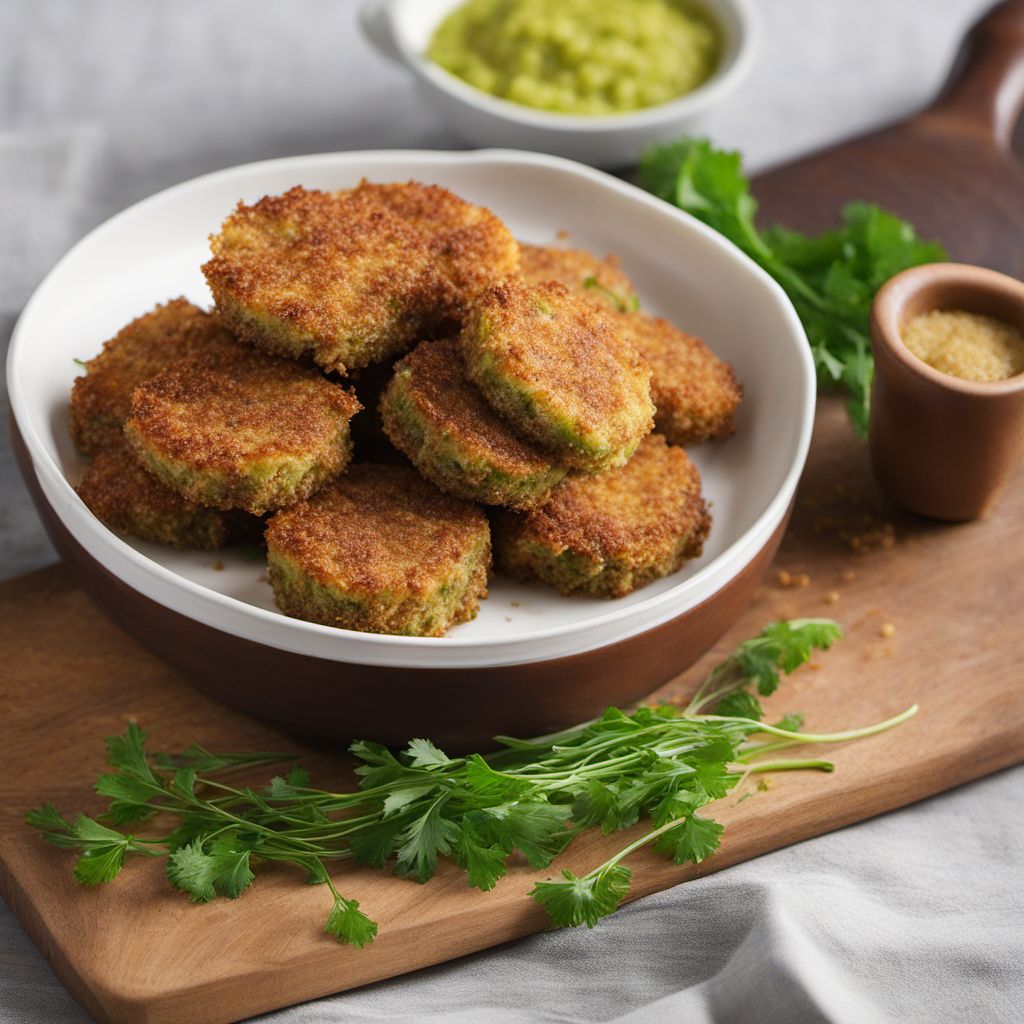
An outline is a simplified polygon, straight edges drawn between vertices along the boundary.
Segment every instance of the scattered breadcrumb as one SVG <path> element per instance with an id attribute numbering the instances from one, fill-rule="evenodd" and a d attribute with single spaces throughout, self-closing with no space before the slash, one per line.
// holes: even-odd
<path id="1" fill-rule="evenodd" d="M 895 626 L 890 622 L 886 622 L 881 627 L 879 631 L 880 636 L 884 638 L 891 638 L 895 633 Z"/>
<path id="2" fill-rule="evenodd" d="M 223 562 L 217 559 L 212 565 L 213 571 L 223 571 L 225 567 Z"/>
<path id="3" fill-rule="evenodd" d="M 839 601 L 840 595 L 837 590 L 830 590 L 825 596 L 825 603 L 832 605 Z"/>
<path id="4" fill-rule="evenodd" d="M 778 571 L 776 578 L 779 585 L 784 588 L 797 587 L 806 587 L 810 585 L 811 581 L 811 577 L 806 573 L 793 574 L 788 571 L 783 569 Z"/>

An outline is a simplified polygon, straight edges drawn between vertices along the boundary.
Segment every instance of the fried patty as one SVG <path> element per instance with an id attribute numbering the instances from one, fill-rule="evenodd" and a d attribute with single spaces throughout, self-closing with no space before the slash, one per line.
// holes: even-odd
<path id="1" fill-rule="evenodd" d="M 520 279 L 509 279 L 485 291 L 471 309 L 459 338 L 467 375 L 494 408 L 518 430 L 554 453 L 561 465 L 583 472 L 595 472 L 625 463 L 652 426 L 653 406 L 650 395 L 650 370 L 634 348 L 623 340 L 609 317 L 556 281 L 532 285 Z"/>
<path id="2" fill-rule="evenodd" d="M 366 632 L 408 635 L 440 636 L 453 625 L 476 617 L 479 600 L 485 596 L 491 557 L 489 524 L 482 509 L 437 490 L 409 467 L 361 464 L 312 498 L 273 516 L 266 531 L 270 581 L 279 608 L 288 615 L 314 622 Z"/>
<path id="3" fill-rule="evenodd" d="M 218 549 L 240 533 L 242 513 L 225 512 L 197 504 L 182 497 L 162 483 L 141 465 L 122 437 L 95 454 L 90 463 L 77 490 L 80 497 L 98 519 L 113 530 L 132 535 L 141 539 L 182 549 L 194 548 L 208 550 Z"/>
<path id="4" fill-rule="evenodd" d="M 190 357 L 168 367 L 136 389 L 124 433 L 142 463 L 163 482 L 189 500 L 222 509 L 240 508 L 257 515 L 298 502 L 344 471 L 351 457 L 350 418 L 361 408 L 352 393 L 313 370 L 243 348 L 229 357 Z"/>
<path id="5" fill-rule="evenodd" d="M 422 231 L 434 261 L 444 272 L 447 291 L 433 329 L 458 326 L 472 300 L 489 286 L 517 271 L 520 259 L 519 245 L 505 224 L 489 209 L 469 203 L 443 187 L 415 182 L 376 184 L 364 181 L 355 191 L 375 197 L 390 210 Z"/>
<path id="6" fill-rule="evenodd" d="M 185 356 L 237 344 L 219 319 L 182 298 L 176 298 L 135 319 L 105 343 L 99 355 L 85 363 L 86 375 L 74 380 L 70 402 L 69 432 L 76 448 L 84 454 L 91 454 L 121 442 L 123 425 L 129 414 L 132 393 L 136 387 L 171 363 Z"/>
<path id="7" fill-rule="evenodd" d="M 418 339 L 461 315 L 464 306 L 484 284 L 500 278 L 519 261 L 517 243 L 493 214 L 464 202 L 442 188 L 417 184 L 363 185 L 346 192 L 328 193 L 297 187 L 280 196 L 268 196 L 251 206 L 240 204 L 211 241 L 213 257 L 202 267 L 224 321 L 241 337 L 271 353 L 297 358 L 308 353 L 324 369 L 344 372 L 403 353 Z"/>
<path id="8" fill-rule="evenodd" d="M 394 376 L 380 403 L 385 432 L 397 448 L 406 454 L 421 473 L 445 492 L 485 504 L 524 508 L 537 504 L 565 475 L 565 470 L 553 464 L 551 455 L 517 434 L 488 404 L 473 385 L 466 379 L 456 338 L 440 341 L 424 341 L 397 364 Z"/>
<path id="9" fill-rule="evenodd" d="M 584 250 L 551 246 L 539 246 L 520 243 L 520 273 L 529 282 L 538 284 L 551 280 L 559 281 L 571 291 L 621 313 L 637 309 L 638 301 L 634 284 L 622 269 L 617 257 L 608 255 L 601 259 Z"/>
<path id="10" fill-rule="evenodd" d="M 670 444 L 685 445 L 728 436 L 734 432 L 733 416 L 742 398 L 742 389 L 730 364 L 718 358 L 702 340 L 680 330 L 665 320 L 640 312 L 616 316 L 622 334 L 643 356 L 652 369 L 651 392 L 656 407 L 655 429 L 664 435 Z"/>
<path id="11" fill-rule="evenodd" d="M 543 505 L 526 513 L 498 512 L 493 521 L 495 556 L 498 568 L 518 579 L 546 582 L 562 593 L 610 598 L 621 597 L 679 569 L 686 561 L 700 555 L 712 521 L 701 493 L 700 474 L 681 448 L 669 446 L 660 434 L 647 437 L 629 463 L 596 476 L 570 478 L 560 485 Z"/>

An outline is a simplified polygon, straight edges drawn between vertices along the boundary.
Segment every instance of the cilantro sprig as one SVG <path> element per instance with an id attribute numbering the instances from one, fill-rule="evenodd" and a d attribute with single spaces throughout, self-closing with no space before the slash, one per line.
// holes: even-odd
<path id="1" fill-rule="evenodd" d="M 374 940 L 378 928 L 356 901 L 339 893 L 327 865 L 347 859 L 427 883 L 442 857 L 460 866 L 470 885 L 487 892 L 500 881 L 516 853 L 535 869 L 547 869 L 583 829 L 598 828 L 608 834 L 648 820 L 649 828 L 583 876 L 567 871 L 535 885 L 530 895 L 545 908 L 554 926 L 592 925 L 617 908 L 629 892 L 630 870 L 622 861 L 647 844 L 677 863 L 701 862 L 717 850 L 724 827 L 698 811 L 723 797 L 749 774 L 807 768 L 831 771 L 831 763 L 818 759 L 763 759 L 784 747 L 856 739 L 892 727 L 916 712 L 916 706 L 888 721 L 838 734 L 803 734 L 798 717 L 789 716 L 773 726 L 763 722 L 758 698 L 774 692 L 781 678 L 840 637 L 832 621 L 807 619 L 773 623 L 714 668 L 686 708 L 666 703 L 628 713 L 610 707 L 600 718 L 551 735 L 525 740 L 499 736 L 497 754 L 450 757 L 427 739 L 415 739 L 400 753 L 366 740 L 352 744 L 359 787 L 342 793 L 315 788 L 304 768 L 294 767 L 258 788 L 232 781 L 235 775 L 292 759 L 278 753 L 216 754 L 194 745 L 177 755 L 149 752 L 138 724 L 106 742 L 109 771 L 100 775 L 94 788 L 109 802 L 99 820 L 80 814 L 68 820 L 49 803 L 28 813 L 26 821 L 54 845 L 78 852 L 74 875 L 84 886 L 113 881 L 130 855 L 165 857 L 168 881 L 198 903 L 239 896 L 253 883 L 259 863 L 284 862 L 303 871 L 309 882 L 325 885 L 333 898 L 324 931 L 359 948 Z"/>
<path id="2" fill-rule="evenodd" d="M 813 237 L 774 226 L 762 231 L 755 226 L 756 205 L 738 153 L 717 150 L 706 139 L 688 139 L 652 147 L 642 156 L 639 167 L 641 184 L 654 194 L 702 220 L 742 249 L 781 285 L 793 303 L 809 338 L 820 384 L 841 387 L 847 392 L 849 415 L 859 435 L 866 434 L 873 369 L 868 327 L 871 302 L 878 288 L 893 275 L 914 265 L 945 260 L 948 256 L 942 246 L 921 240 L 909 223 L 873 204 L 852 201 L 841 211 L 841 226 Z"/>

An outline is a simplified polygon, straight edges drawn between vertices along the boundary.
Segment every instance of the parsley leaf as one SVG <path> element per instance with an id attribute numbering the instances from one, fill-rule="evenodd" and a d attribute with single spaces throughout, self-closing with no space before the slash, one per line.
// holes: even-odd
<path id="1" fill-rule="evenodd" d="M 655 849 L 669 856 L 675 863 L 680 864 L 687 862 L 700 863 L 717 850 L 724 827 L 715 821 L 703 818 L 695 814 L 691 814 L 678 825 L 662 834 L 655 843 Z"/>
<path id="2" fill-rule="evenodd" d="M 335 892 L 335 901 L 324 928 L 325 932 L 360 949 L 372 942 L 379 927 L 360 910 L 358 901 L 346 899 Z"/>
<path id="3" fill-rule="evenodd" d="M 251 847 L 239 841 L 237 834 L 228 832 L 207 843 L 198 838 L 171 853 L 167 863 L 167 876 L 174 886 L 188 894 L 194 902 L 207 902 L 220 894 L 234 899 L 255 880 L 249 864 Z"/>
<path id="4" fill-rule="evenodd" d="M 456 861 L 463 870 L 467 872 L 469 884 L 484 891 L 490 891 L 507 870 L 506 863 L 509 851 L 500 845 L 496 844 L 487 845 L 468 820 L 463 822 L 455 850 Z"/>
<path id="5" fill-rule="evenodd" d="M 442 814 L 448 796 L 443 794 L 434 801 L 425 812 L 411 822 L 399 837 L 400 844 L 397 850 L 397 866 L 402 873 L 413 875 L 421 882 L 425 882 L 431 878 L 435 870 L 438 854 L 450 854 L 453 844 L 458 840 L 459 832 L 457 825 Z"/>
<path id="6" fill-rule="evenodd" d="M 873 366 L 869 337 L 869 310 L 875 292 L 891 276 L 911 266 L 946 260 L 947 254 L 940 245 L 920 240 L 910 224 L 873 204 L 853 201 L 842 210 L 840 227 L 813 237 L 775 227 L 760 232 L 754 223 L 757 205 L 750 191 L 739 154 L 715 149 L 707 139 L 684 139 L 674 143 L 653 146 L 642 156 L 639 167 L 641 183 L 652 193 L 696 217 L 726 237 L 766 270 L 784 288 L 805 327 L 821 385 L 842 387 L 848 393 L 848 410 L 857 434 L 866 434 Z"/>
<path id="7" fill-rule="evenodd" d="M 544 907 L 553 925 L 557 927 L 573 927 L 583 924 L 592 929 L 600 919 L 615 910 L 628 893 L 632 871 L 622 865 L 615 865 L 609 868 L 582 877 L 578 877 L 568 870 L 563 871 L 561 880 L 539 881 L 529 895 Z"/>
<path id="8" fill-rule="evenodd" d="M 230 785 L 229 773 L 291 759 L 279 753 L 215 754 L 195 744 L 176 754 L 147 752 L 145 733 L 134 723 L 107 743 L 109 769 L 98 777 L 95 790 L 108 801 L 101 821 L 83 814 L 69 820 L 49 802 L 27 813 L 25 821 L 53 845 L 77 852 L 74 875 L 83 885 L 96 885 L 116 878 L 129 854 L 165 857 L 168 881 L 198 903 L 239 896 L 252 882 L 259 862 L 292 864 L 313 884 L 326 885 L 334 899 L 323 930 L 339 940 L 362 948 L 378 930 L 356 901 L 339 893 L 326 864 L 348 860 L 428 881 L 443 856 L 462 868 L 470 885 L 488 892 L 504 875 L 517 852 L 534 868 L 548 867 L 582 831 L 596 826 L 608 834 L 646 820 L 650 823 L 605 862 L 582 876 L 567 872 L 536 884 L 531 895 L 547 909 L 553 924 L 592 926 L 627 896 L 631 872 L 620 862 L 647 843 L 674 860 L 700 862 L 718 847 L 722 826 L 695 812 L 726 795 L 746 773 L 802 769 L 831 770 L 831 763 L 807 758 L 765 762 L 762 756 L 779 748 L 867 736 L 905 720 L 915 709 L 880 724 L 835 735 L 796 732 L 802 720 L 790 714 L 774 726 L 763 724 L 756 696 L 776 689 L 781 674 L 793 670 L 840 635 L 835 624 L 823 619 L 772 623 L 715 666 L 686 709 L 669 703 L 627 712 L 610 707 L 597 719 L 547 736 L 524 740 L 501 738 L 502 751 L 451 759 L 429 740 L 414 739 L 401 754 L 366 740 L 352 744 L 359 786 L 340 792 L 318 789 L 299 766 L 259 787 Z M 146 839 L 127 834 L 117 827 L 136 820 L 148 821 Z M 871 228 L 885 236 L 885 224 Z"/>

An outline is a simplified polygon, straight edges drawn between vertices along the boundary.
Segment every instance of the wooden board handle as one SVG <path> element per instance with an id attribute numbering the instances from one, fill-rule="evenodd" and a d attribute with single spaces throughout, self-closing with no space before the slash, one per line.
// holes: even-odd
<path id="1" fill-rule="evenodd" d="M 937 101 L 925 116 L 950 121 L 983 133 L 1003 149 L 1009 149 L 1014 130 L 1024 108 L 1024 0 L 1004 0 L 989 11 L 972 27 L 960 49 L 951 74 Z"/>

